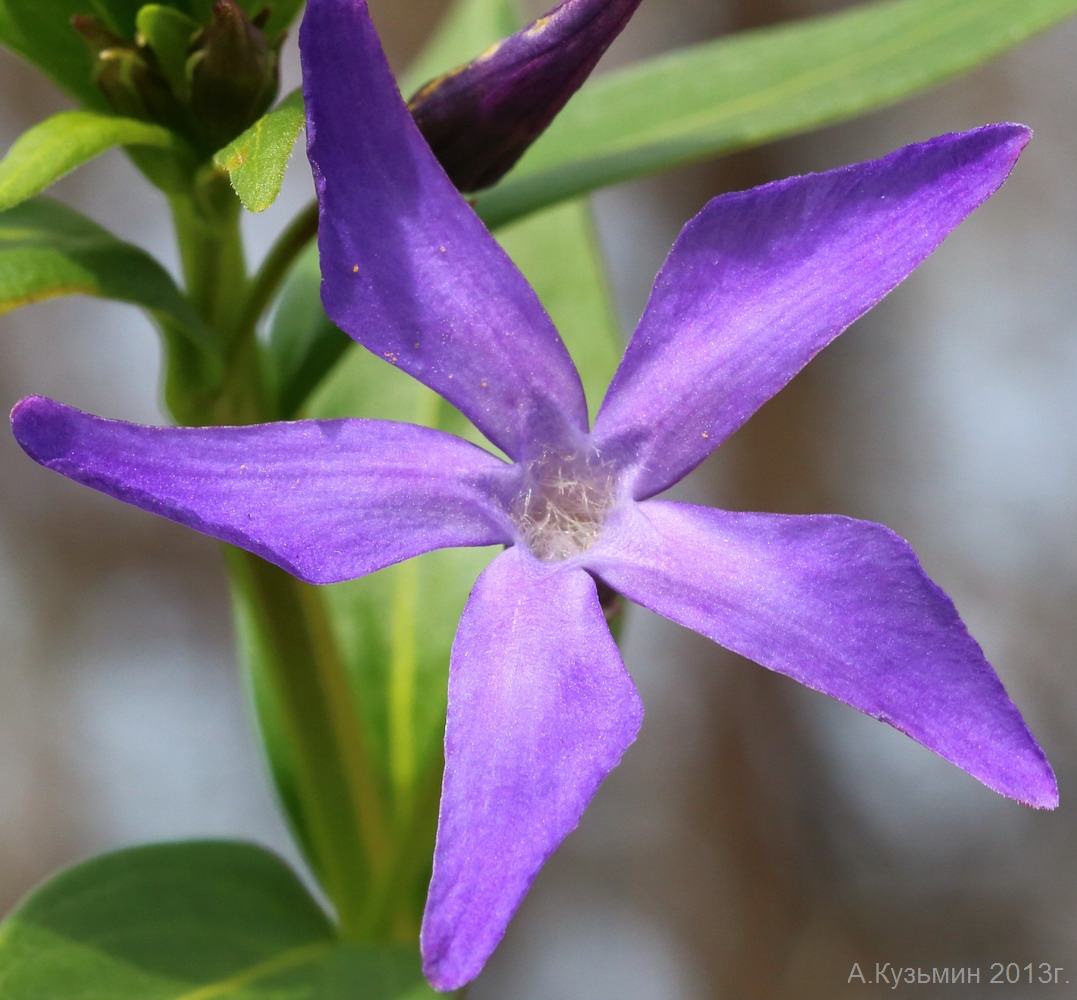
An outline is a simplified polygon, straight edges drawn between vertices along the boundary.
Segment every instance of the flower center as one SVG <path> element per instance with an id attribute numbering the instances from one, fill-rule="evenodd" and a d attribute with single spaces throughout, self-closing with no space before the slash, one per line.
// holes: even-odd
<path id="1" fill-rule="evenodd" d="M 548 562 L 562 561 L 586 551 L 599 537 L 604 520 L 614 501 L 612 464 L 601 462 L 596 453 L 566 455 L 550 451 L 527 465 L 521 490 L 512 503 L 511 514 L 518 531 L 538 559 Z"/>

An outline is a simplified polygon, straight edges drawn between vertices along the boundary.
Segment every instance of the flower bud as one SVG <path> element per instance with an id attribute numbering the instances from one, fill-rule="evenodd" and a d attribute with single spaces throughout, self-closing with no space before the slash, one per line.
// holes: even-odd
<path id="1" fill-rule="evenodd" d="M 77 15 L 71 19 L 73 27 L 83 36 L 94 55 L 93 80 L 115 112 L 122 115 L 161 124 L 176 130 L 185 130 L 187 114 L 161 72 L 152 50 L 116 36 L 104 25 L 89 15 Z"/>
<path id="2" fill-rule="evenodd" d="M 197 37 L 187 69 L 190 84 L 191 108 L 199 129 L 209 146 L 215 150 L 225 145 L 258 119 L 272 104 L 279 86 L 278 52 L 283 35 L 271 42 L 262 31 L 268 9 L 251 21 L 234 0 L 217 0 L 213 9 L 213 20 Z"/>
<path id="3" fill-rule="evenodd" d="M 473 191 L 493 185 L 514 165 L 586 79 L 598 61 L 630 19 L 641 0 L 565 0 L 558 7 L 523 30 L 497 44 L 471 62 L 428 83 L 412 97 L 408 105 L 424 137 L 459 191 Z"/>

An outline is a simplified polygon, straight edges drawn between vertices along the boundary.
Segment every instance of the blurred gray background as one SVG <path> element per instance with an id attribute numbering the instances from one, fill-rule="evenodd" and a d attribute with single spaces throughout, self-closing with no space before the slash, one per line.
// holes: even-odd
<path id="1" fill-rule="evenodd" d="M 697 472 L 684 495 L 735 509 L 841 513 L 884 522 L 911 540 L 931 575 L 950 593 L 1056 766 L 1064 805 L 1048 815 L 1006 801 L 893 731 L 634 608 L 625 654 L 648 711 L 642 734 L 573 834 L 544 871 L 469 1000 L 685 1000 L 836 997 L 865 987 L 847 981 L 854 961 L 870 976 L 875 966 L 980 967 L 985 986 L 992 962 L 1062 966 L 1077 984 L 1077 732 L 1077 196 L 1073 180 L 1077 151 L 1077 22 L 1066 24 L 955 84 L 850 124 L 604 193 L 594 200 L 626 332 L 632 330 L 656 270 L 680 227 L 714 193 L 877 156 L 908 142 L 993 121 L 1021 120 L 1037 134 L 1004 191 L 966 223 L 918 273 L 828 350 Z M 232 657 L 227 595 L 216 544 L 38 470 L 5 435 L 0 441 L 0 899 L 3 909 L 56 867 L 118 845 L 195 836 L 249 837 L 294 856 L 271 796 Z M 0 319 L 0 390 L 5 408 L 33 391 L 112 417 L 159 422 L 156 337 L 133 308 L 71 298 L 23 309 Z M 849 6 L 844 0 L 647 0 L 602 67 L 739 28 Z M 63 182 L 52 192 L 175 264 L 159 201 L 119 153 L 107 155 Z M 49 84 L 4 52 L 0 144 L 67 103 Z M 371 1 L 397 65 L 413 51 L 445 5 L 439 0 Z M 250 223 L 254 250 L 310 196 L 309 172 L 297 153 L 280 204 Z M 1045 986 L 1004 986 L 1006 997 L 1042 996 Z M 293 86 L 298 68 L 291 48 L 287 68 Z"/>

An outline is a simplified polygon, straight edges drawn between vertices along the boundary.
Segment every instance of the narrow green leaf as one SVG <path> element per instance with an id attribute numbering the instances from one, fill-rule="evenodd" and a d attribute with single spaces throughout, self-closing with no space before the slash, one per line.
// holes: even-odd
<path id="1" fill-rule="evenodd" d="M 981 64 L 1077 12 L 1077 0 L 881 0 L 839 13 L 737 35 L 663 56 L 592 81 L 572 101 L 501 186 L 479 196 L 476 207 L 489 225 L 498 225 L 543 206 L 615 183 L 698 159 L 756 145 L 862 114 L 898 101 Z"/>
<path id="2" fill-rule="evenodd" d="M 250 212 L 261 212 L 270 206 L 279 194 L 286 166 L 304 122 L 303 94 L 297 88 L 275 107 L 214 156 L 215 164 L 228 173 L 234 189 L 244 205 Z"/>
<path id="3" fill-rule="evenodd" d="M 87 107 L 103 110 L 107 108 L 104 97 L 94 84 L 91 77 L 93 61 L 89 48 L 71 25 L 71 17 L 88 12 L 88 5 L 80 0 L 0 0 L 0 42 L 17 53 L 51 78 L 61 89 Z M 138 2 L 131 0 L 131 25 Z"/>
<path id="4" fill-rule="evenodd" d="M 295 264 L 282 293 L 274 317 L 267 347 L 267 358 L 271 383 L 275 387 L 278 404 L 277 416 L 282 419 L 292 419 L 310 395 L 353 342 L 330 321 L 322 309 L 320 297 L 320 274 L 317 247 L 311 244 Z"/>
<path id="5" fill-rule="evenodd" d="M 109 149 L 120 145 L 152 147 L 172 153 L 182 159 L 188 155 L 187 147 L 172 133 L 163 127 L 134 119 L 87 111 L 69 111 L 56 114 L 34 126 L 17 139 L 0 163 L 0 212 L 41 192 L 72 170 Z"/>
<path id="6" fill-rule="evenodd" d="M 167 320 L 171 330 L 182 331 L 193 343 L 211 349 L 211 337 L 190 304 L 161 265 L 142 249 L 120 240 L 78 212 L 44 197 L 27 201 L 0 214 L 0 314 L 30 303 L 66 295 L 83 294 L 132 303 L 148 311 L 154 318 Z"/>
<path id="7" fill-rule="evenodd" d="M 401 90 L 405 97 L 433 78 L 473 59 L 489 46 L 515 32 L 520 26 L 516 8 L 505 0 L 455 0 L 420 53 L 409 65 L 401 78 Z"/>
<path id="8" fill-rule="evenodd" d="M 250 1000 L 431 1000 L 437 995 L 423 981 L 416 949 L 396 945 L 346 944 L 338 940 L 331 924 L 292 871 L 277 857 L 255 845 L 225 842 L 191 842 L 140 847 L 98 857 L 59 874 L 36 890 L 0 926 L 0 992 L 5 1000 Z"/>
<path id="9" fill-rule="evenodd" d="M 588 400 L 592 420 L 621 359 L 624 345 L 590 211 L 582 201 L 563 204 L 498 231 L 498 239 L 527 277 L 555 322 L 580 372 Z"/>

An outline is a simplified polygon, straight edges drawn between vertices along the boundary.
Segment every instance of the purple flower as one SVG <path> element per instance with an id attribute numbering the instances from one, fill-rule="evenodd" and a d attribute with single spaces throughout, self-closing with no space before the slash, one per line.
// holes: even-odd
<path id="1" fill-rule="evenodd" d="M 995 125 L 903 148 L 881 160 L 718 197 L 685 227 L 658 276 L 649 302 L 590 432 L 581 382 L 564 346 L 532 291 L 441 171 L 401 102 L 362 0 L 310 0 L 301 35 L 311 160 L 321 205 L 320 239 L 325 309 L 345 331 L 458 406 L 511 462 L 436 429 L 371 420 L 324 420 L 225 428 L 149 428 L 93 417 L 44 398 L 27 398 L 13 412 L 14 433 L 33 459 L 79 482 L 262 555 L 305 581 L 324 583 L 348 579 L 442 546 L 502 545 L 469 597 L 452 650 L 442 811 L 421 943 L 427 976 L 440 989 L 452 989 L 477 976 L 544 861 L 574 827 L 597 787 L 637 734 L 642 708 L 603 618 L 597 582 L 764 665 L 886 721 L 1004 795 L 1041 808 L 1058 804 L 1050 766 L 947 596 L 925 576 L 908 544 L 880 525 L 836 517 L 734 513 L 653 498 L 693 469 L 832 339 L 896 285 L 1004 181 L 1030 134 L 1021 125 Z"/>
<path id="2" fill-rule="evenodd" d="M 514 165 L 585 80 L 608 47 L 628 22 L 642 0 L 566 0 L 528 27 L 492 47 L 471 62 L 426 84 L 409 100 L 409 107 L 424 137 L 459 190 L 474 191 L 494 184 Z"/>

